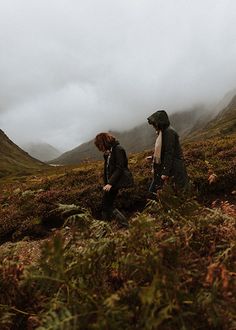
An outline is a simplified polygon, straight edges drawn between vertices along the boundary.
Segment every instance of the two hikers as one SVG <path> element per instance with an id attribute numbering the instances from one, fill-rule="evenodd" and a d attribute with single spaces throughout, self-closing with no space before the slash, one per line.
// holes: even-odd
<path id="1" fill-rule="evenodd" d="M 149 157 L 152 161 L 153 167 L 153 179 L 149 189 L 150 192 L 157 194 L 162 189 L 164 184 L 172 177 L 176 190 L 184 190 L 188 184 L 188 178 L 178 135 L 174 129 L 170 126 L 170 122 L 167 113 L 163 110 L 159 110 L 148 117 L 148 123 L 154 127 L 157 133 L 157 138 L 155 144 L 154 152 L 153 156 Z M 114 206 L 115 200 L 120 188 L 125 188 L 132 185 L 133 181 L 132 176 L 128 168 L 128 161 L 126 153 L 124 149 L 119 143 L 114 136 L 109 133 L 99 133 L 96 137 L 94 142 L 96 146 L 104 155 L 104 182 L 102 204 L 102 219 L 108 221 L 114 218 L 123 226 L 128 227 L 128 222 L 125 216 L 118 210 Z"/>

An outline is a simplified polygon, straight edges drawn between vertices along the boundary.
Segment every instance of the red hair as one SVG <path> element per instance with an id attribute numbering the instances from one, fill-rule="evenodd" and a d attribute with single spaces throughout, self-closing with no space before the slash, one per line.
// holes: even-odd
<path id="1" fill-rule="evenodd" d="M 94 143 L 97 148 L 101 151 L 105 152 L 106 150 L 110 149 L 112 145 L 116 140 L 114 136 L 109 133 L 99 133 L 95 138 Z"/>

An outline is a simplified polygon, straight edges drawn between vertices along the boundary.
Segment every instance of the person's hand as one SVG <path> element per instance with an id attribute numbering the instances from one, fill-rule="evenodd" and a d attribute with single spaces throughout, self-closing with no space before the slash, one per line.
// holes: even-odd
<path id="1" fill-rule="evenodd" d="M 169 178 L 169 176 L 163 175 L 161 175 L 161 179 L 164 181 L 167 181 Z"/>
<path id="2" fill-rule="evenodd" d="M 153 157 L 151 156 L 147 156 L 145 159 L 145 160 L 150 162 L 151 160 L 152 162 Z"/>
<path id="3" fill-rule="evenodd" d="M 106 184 L 103 188 L 103 190 L 109 192 L 112 187 L 112 185 L 108 184 Z"/>
<path id="4" fill-rule="evenodd" d="M 167 175 L 162 175 L 161 178 L 164 182 L 164 185 L 168 183 L 167 182 L 169 178 Z"/>

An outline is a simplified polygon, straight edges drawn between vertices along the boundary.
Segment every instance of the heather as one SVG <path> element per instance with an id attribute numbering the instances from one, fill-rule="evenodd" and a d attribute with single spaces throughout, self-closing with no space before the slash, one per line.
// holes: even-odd
<path id="1" fill-rule="evenodd" d="M 129 217 L 130 229 L 122 229 L 114 222 L 108 223 L 101 221 L 100 203 L 102 183 L 102 162 L 86 162 L 77 166 L 57 167 L 27 176 L 10 176 L 1 181 L 0 212 L 1 263 L 0 270 L 0 329 L 178 329 L 236 329 L 236 263 L 235 180 L 235 148 L 236 136 L 232 135 L 208 140 L 184 144 L 184 151 L 192 188 L 187 193 L 176 196 L 170 187 L 166 187 L 158 200 L 148 194 L 147 188 L 151 178 L 150 166 L 144 159 L 151 151 L 130 155 L 130 167 L 135 177 L 135 186 L 125 190 L 118 196 L 117 205 Z"/>

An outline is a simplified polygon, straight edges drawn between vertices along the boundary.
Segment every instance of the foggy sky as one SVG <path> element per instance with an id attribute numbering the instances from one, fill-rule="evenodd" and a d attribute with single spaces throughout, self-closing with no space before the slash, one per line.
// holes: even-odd
<path id="1" fill-rule="evenodd" d="M 19 0 L 0 0 L 0 126 L 13 141 L 20 145 L 33 141 L 42 141 L 47 142 L 62 150 L 68 150 L 92 138 L 100 131 L 128 129 L 145 121 L 147 116 L 159 108 L 164 108 L 170 113 L 180 109 L 189 107 L 196 103 L 216 103 L 230 90 L 236 88 L 236 2 L 232 0 L 118 0 Z"/>

